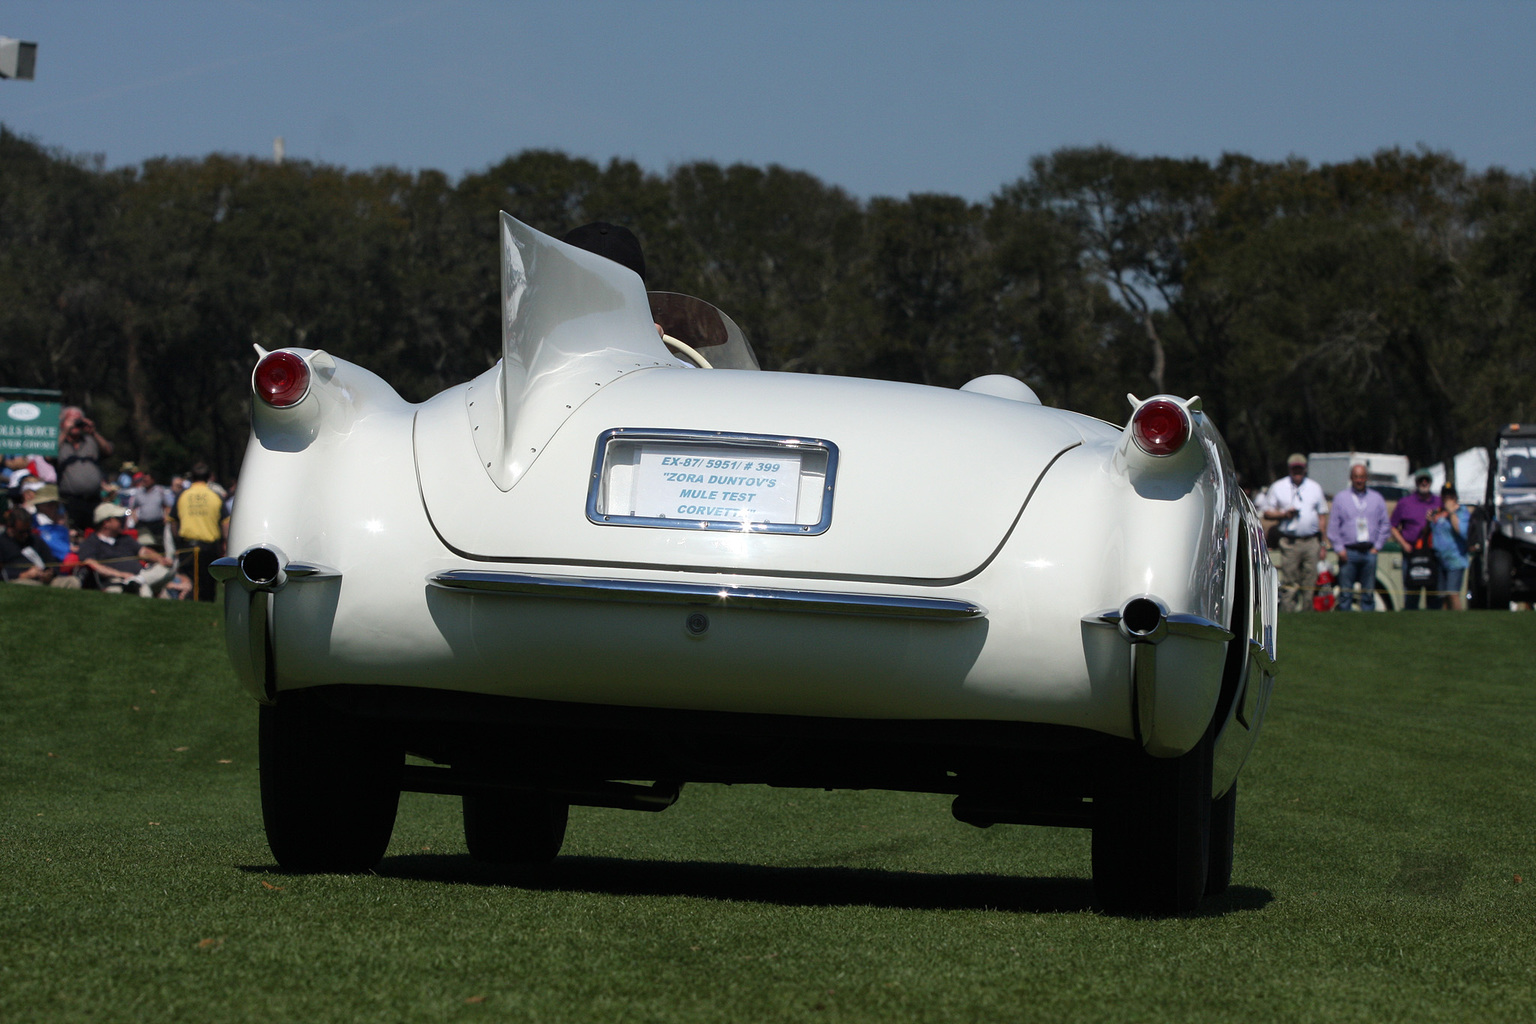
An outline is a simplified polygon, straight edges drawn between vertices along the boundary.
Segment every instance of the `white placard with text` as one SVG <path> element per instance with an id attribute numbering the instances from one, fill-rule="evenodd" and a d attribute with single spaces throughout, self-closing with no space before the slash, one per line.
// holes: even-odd
<path id="1" fill-rule="evenodd" d="M 632 514 L 638 517 L 791 524 L 796 521 L 802 454 L 789 452 L 642 444 L 634 468 Z"/>

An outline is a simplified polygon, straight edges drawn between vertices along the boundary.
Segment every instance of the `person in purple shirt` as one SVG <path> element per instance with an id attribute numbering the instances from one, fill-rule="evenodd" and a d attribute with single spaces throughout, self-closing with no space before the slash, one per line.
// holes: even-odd
<path id="1" fill-rule="evenodd" d="M 1353 587 L 1358 582 L 1361 587 L 1360 608 L 1368 612 L 1374 610 L 1376 570 L 1379 551 L 1391 534 L 1389 515 L 1384 498 L 1377 491 L 1367 488 L 1368 470 L 1364 464 L 1354 464 L 1350 470 L 1350 488 L 1339 492 L 1334 498 L 1328 524 L 1329 536 L 1333 549 L 1340 555 L 1338 611 L 1352 611 Z"/>
<path id="2" fill-rule="evenodd" d="M 1441 508 L 1440 498 L 1433 492 L 1431 475 L 1421 470 L 1415 477 L 1415 492 L 1407 495 L 1398 501 L 1390 520 L 1392 536 L 1401 546 L 1405 555 L 1404 566 L 1405 610 L 1417 610 L 1419 606 L 1419 594 L 1409 580 L 1407 553 L 1413 550 L 1421 536 L 1426 535 L 1432 514 Z M 1426 608 L 1437 609 L 1441 606 L 1439 595 L 1431 590 L 1427 595 Z"/>

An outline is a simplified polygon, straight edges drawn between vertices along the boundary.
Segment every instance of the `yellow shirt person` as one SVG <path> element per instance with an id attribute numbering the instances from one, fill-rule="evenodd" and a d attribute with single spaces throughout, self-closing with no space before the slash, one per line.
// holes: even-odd
<path id="1" fill-rule="evenodd" d="M 222 499 L 211 489 L 206 481 L 195 481 L 177 499 L 175 510 L 179 536 L 187 540 L 214 542 L 221 540 Z"/>
<path id="2" fill-rule="evenodd" d="M 223 499 L 209 486 L 210 472 L 206 464 L 199 462 L 192 469 L 193 482 L 177 499 L 173 514 L 183 570 L 193 575 L 194 595 L 200 601 L 212 601 L 216 599 L 217 587 L 208 566 L 223 553 L 224 526 L 222 512 Z"/>

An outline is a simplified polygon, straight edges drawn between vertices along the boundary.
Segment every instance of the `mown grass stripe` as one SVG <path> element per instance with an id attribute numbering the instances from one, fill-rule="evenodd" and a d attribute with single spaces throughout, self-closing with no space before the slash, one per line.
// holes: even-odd
<path id="1" fill-rule="evenodd" d="M 1133 921 L 1094 912 L 1086 832 L 1001 826 L 979 831 L 951 820 L 942 796 L 693 785 L 662 815 L 576 808 L 564 856 L 547 870 L 492 870 L 466 858 L 455 799 L 406 794 L 389 856 L 374 875 L 296 877 L 277 872 L 261 834 L 252 707 L 233 684 L 213 607 L 0 587 L 0 1021 L 695 1021 L 912 1020 L 916 1021 L 1536 1020 L 1536 800 L 1536 704 L 1527 661 L 1536 618 L 1500 613 L 1292 616 L 1282 621 L 1282 674 L 1270 721 L 1243 779 L 1233 892 L 1188 920 Z"/>

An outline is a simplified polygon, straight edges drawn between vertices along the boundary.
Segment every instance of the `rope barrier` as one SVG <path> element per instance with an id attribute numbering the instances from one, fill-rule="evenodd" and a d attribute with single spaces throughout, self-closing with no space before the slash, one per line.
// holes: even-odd
<path id="1" fill-rule="evenodd" d="M 175 549 L 172 554 L 165 556 L 173 559 L 179 563 L 182 556 L 190 553 L 194 555 L 194 570 L 197 566 L 197 560 L 196 556 L 200 549 L 195 547 Z M 43 561 L 42 568 L 58 570 L 66 566 L 66 562 L 56 561 Z M 76 561 L 75 563 L 69 564 L 69 568 L 73 570 L 82 566 L 83 562 Z M 150 545 L 145 545 L 141 543 L 140 547 L 149 547 L 153 550 L 160 550 Z"/>
<path id="2" fill-rule="evenodd" d="M 1467 591 L 1443 591 L 1426 588 L 1405 589 L 1403 594 L 1424 594 L 1441 597 L 1454 596 L 1459 593 L 1463 594 Z M 1298 586 L 1296 589 L 1301 591 L 1309 597 L 1313 597 L 1320 593 L 1328 594 L 1336 592 L 1334 587 L 1319 587 L 1314 584 L 1309 586 Z M 1383 588 L 1362 588 L 1358 591 L 1360 594 L 1389 595 L 1391 592 Z M 1342 593 L 1343 589 L 1337 587 L 1337 592 Z M 1288 589 L 1286 585 L 1282 585 L 1281 590 Z M 1351 595 L 1357 591 L 1350 590 Z"/>
<path id="3" fill-rule="evenodd" d="M 202 547 L 194 546 L 173 549 L 171 553 L 164 556 L 172 561 L 173 581 L 175 576 L 186 575 L 190 577 L 191 588 L 188 596 L 192 600 L 200 600 L 201 567 L 200 562 Z M 39 566 L 45 570 L 52 570 L 55 576 L 77 574 L 81 569 L 88 568 L 83 562 L 78 560 L 73 563 L 67 563 L 63 561 L 45 561 Z M 129 539 L 139 540 L 139 548 L 147 548 L 158 551 L 156 546 L 145 543 L 136 536 Z M 184 556 L 190 555 L 191 564 L 187 573 L 182 573 Z M 138 553 L 136 549 L 133 554 L 136 558 Z"/>

